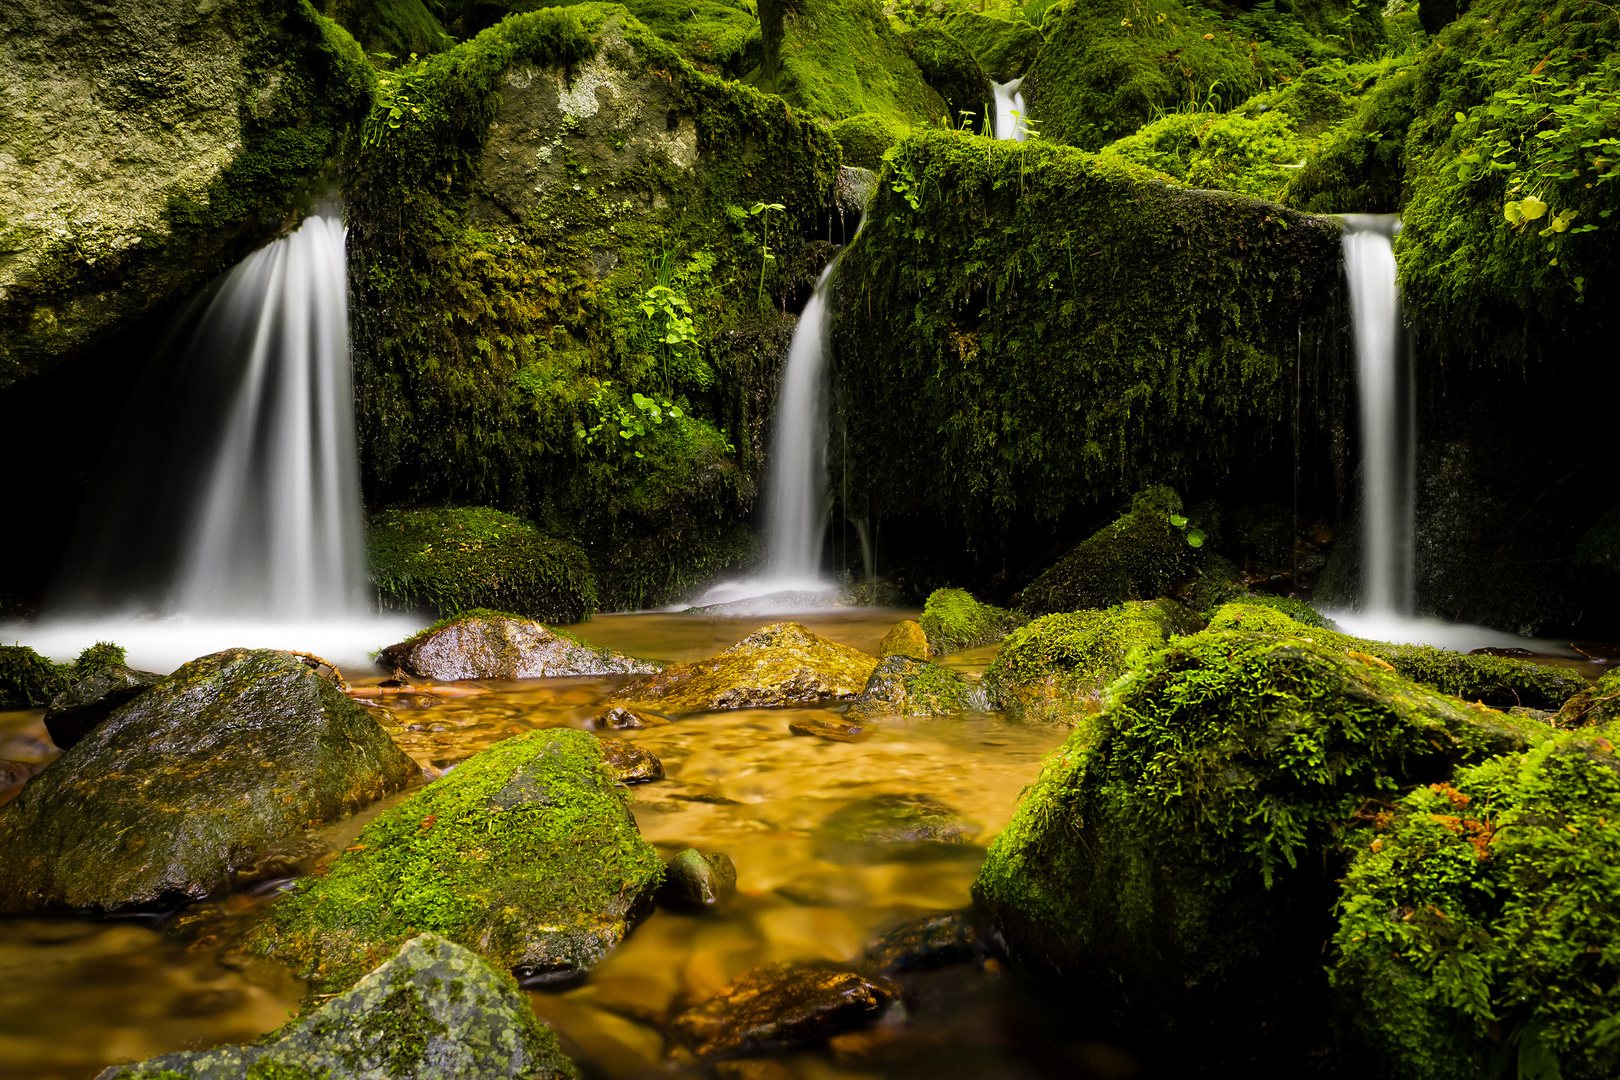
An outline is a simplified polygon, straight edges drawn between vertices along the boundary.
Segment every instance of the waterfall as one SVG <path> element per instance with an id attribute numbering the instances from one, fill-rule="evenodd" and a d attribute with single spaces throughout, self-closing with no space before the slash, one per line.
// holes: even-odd
<path id="1" fill-rule="evenodd" d="M 1350 296 L 1361 426 L 1363 534 L 1361 608 L 1367 614 L 1409 615 L 1413 608 L 1415 425 L 1412 381 L 1391 240 L 1401 226 L 1396 215 L 1346 215 L 1342 245 Z"/>
<path id="2" fill-rule="evenodd" d="M 995 112 L 993 130 L 995 139 L 1001 140 L 1026 141 L 1028 134 L 1025 118 L 1025 102 L 1020 90 L 1023 79 L 1022 77 L 1002 83 L 992 83 Z"/>

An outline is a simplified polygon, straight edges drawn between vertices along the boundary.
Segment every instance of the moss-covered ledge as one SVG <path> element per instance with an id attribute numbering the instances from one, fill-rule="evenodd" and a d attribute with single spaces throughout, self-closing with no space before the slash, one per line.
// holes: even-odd
<path id="1" fill-rule="evenodd" d="M 834 337 L 843 400 L 863 403 L 842 417 L 849 436 L 849 490 L 867 492 L 873 513 L 914 515 L 995 538 L 1013 516 L 1049 522 L 1071 507 L 1160 482 L 1185 486 L 1225 474 L 1284 432 L 1299 332 L 1338 280 L 1340 224 L 1255 199 L 1168 185 L 1137 166 L 1066 147 L 998 142 L 951 132 L 916 133 L 897 145 L 878 185 L 867 224 L 844 258 L 836 282 Z"/>

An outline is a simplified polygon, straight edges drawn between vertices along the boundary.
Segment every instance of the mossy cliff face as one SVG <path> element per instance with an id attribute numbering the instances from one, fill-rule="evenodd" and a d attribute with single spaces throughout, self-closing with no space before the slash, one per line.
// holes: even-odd
<path id="1" fill-rule="evenodd" d="M 849 443 L 849 489 L 863 492 L 878 516 L 903 515 L 968 533 L 972 545 L 994 552 L 1014 522 L 1050 523 L 1074 508 L 1156 484 L 1214 477 L 1269 447 L 1290 399 L 1300 325 L 1338 277 L 1339 227 L 1247 198 L 1174 188 L 1127 164 L 1066 147 L 995 142 L 940 131 L 913 135 L 897 146 L 876 191 L 867 224 L 842 260 L 835 282 L 834 335 L 843 400 L 861 402 L 842 416 Z"/>
<path id="2" fill-rule="evenodd" d="M 938 89 L 931 87 L 875 0 L 800 0 L 783 6 L 783 35 L 779 56 L 780 70 L 774 87 L 762 73 L 754 77 L 757 85 L 781 95 L 798 111 L 833 121 L 861 113 L 875 113 L 905 125 L 934 121 L 946 114 L 947 104 Z"/>
<path id="3" fill-rule="evenodd" d="M 744 519 L 751 506 L 785 320 L 774 311 L 807 224 L 831 202 L 839 151 L 829 134 L 792 116 L 783 101 L 699 72 L 617 5 L 583 4 L 515 16 L 447 52 L 386 74 L 352 169 L 351 200 L 357 391 L 365 481 L 373 501 L 478 503 L 522 514 L 552 533 L 564 526 L 583 542 L 596 570 L 603 608 L 645 607 L 753 553 Z"/>
<path id="4" fill-rule="evenodd" d="M 1184 1038 L 1230 1021 L 1248 1025 L 1293 998 L 1303 1002 L 1322 990 L 1320 948 L 1328 929 L 1342 844 L 1369 800 L 1389 799 L 1405 784 L 1443 780 L 1455 766 L 1524 747 L 1541 727 L 1434 693 L 1385 670 L 1297 637 L 1210 631 L 1173 641 L 1117 686 L 1106 710 L 1080 726 L 1026 794 L 1013 821 L 995 841 L 973 889 L 1013 962 L 1064 979 L 1077 992 L 1131 1005 L 1130 1024 Z"/>
<path id="5" fill-rule="evenodd" d="M 530 1003 L 507 975 L 495 971 L 475 953 L 430 932 L 412 937 L 395 955 L 347 991 L 251 1045 L 167 1054 L 132 1066 L 108 1068 L 97 1080 L 427 1080 L 451 1076 L 459 1080 L 578 1080 L 578 1071 L 562 1052 L 555 1033 L 535 1017 Z"/>
<path id="6" fill-rule="evenodd" d="M 0 812 L 0 840 L 8 869 L 0 883 L 0 913 L 150 910 L 204 897 L 222 887 L 277 842 L 361 808 L 420 774 L 367 712 L 291 653 L 234 649 L 194 660 L 113 713 L 34 780 Z"/>
<path id="7" fill-rule="evenodd" d="M 594 735 L 573 730 L 537 730 L 497 744 L 375 820 L 323 875 L 304 879 L 248 937 L 246 948 L 290 963 L 318 991 L 346 988 L 415 933 L 430 930 L 478 952 L 497 967 L 530 977 L 570 977 L 600 960 L 645 912 L 661 876 L 661 862 L 639 833 Z"/>
<path id="8" fill-rule="evenodd" d="M 1331 967 L 1346 1058 L 1357 1076 L 1411 1080 L 1456 1080 L 1485 1075 L 1561 1076 L 1569 1080 L 1598 1080 L 1620 1073 L 1620 1049 L 1611 1035 L 1618 1020 L 1611 990 L 1620 974 L 1620 863 L 1620 760 L 1615 755 L 1611 728 L 1562 735 L 1522 755 L 1508 756 L 1460 771 L 1452 783 L 1420 787 L 1377 816 L 1375 830 L 1360 837 L 1355 859 L 1345 879 Z"/>
<path id="9" fill-rule="evenodd" d="M 326 166 L 369 104 L 371 71 L 350 35 L 301 0 L 195 5 L 172 0 L 115 4 L 95 12 L 55 1 L 0 11 L 0 30 L 8 44 L 8 70 L 0 116 L 0 153 L 9 161 L 0 182 L 0 388 L 55 365 L 140 314 L 192 291 L 282 222 L 300 191 Z"/>

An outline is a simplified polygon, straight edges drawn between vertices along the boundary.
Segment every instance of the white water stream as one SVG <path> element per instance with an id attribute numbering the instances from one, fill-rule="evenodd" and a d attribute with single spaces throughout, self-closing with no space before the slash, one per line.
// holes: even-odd
<path id="1" fill-rule="evenodd" d="M 995 110 L 993 129 L 994 137 L 999 140 L 1026 141 L 1028 134 L 1027 126 L 1024 119 L 1026 115 L 1024 98 L 1020 91 L 1023 79 L 1021 77 L 1002 83 L 993 83 L 992 87 Z"/>

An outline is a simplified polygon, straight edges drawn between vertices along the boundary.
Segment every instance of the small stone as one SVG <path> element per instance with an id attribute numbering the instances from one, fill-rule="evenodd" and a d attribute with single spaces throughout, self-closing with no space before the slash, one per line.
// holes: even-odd
<path id="1" fill-rule="evenodd" d="M 880 658 L 896 655 L 924 661 L 929 660 L 929 649 L 926 636 L 919 622 L 912 620 L 906 620 L 898 623 L 887 633 L 880 643 L 878 653 Z"/>
<path id="2" fill-rule="evenodd" d="M 700 1057 L 738 1054 L 768 1047 L 804 1045 L 876 1020 L 899 993 L 890 983 L 872 980 L 852 971 L 794 963 L 777 963 L 754 968 L 744 973 L 712 998 L 674 1017 L 671 1028 Z"/>
<path id="3" fill-rule="evenodd" d="M 859 966 L 864 973 L 871 975 L 889 975 L 899 972 L 972 962 L 980 953 L 976 931 L 965 913 L 956 912 L 944 915 L 925 916 L 896 928 L 868 945 Z"/>
<path id="4" fill-rule="evenodd" d="M 656 714 L 621 706 L 615 706 L 600 715 L 585 721 L 585 727 L 589 730 L 618 730 L 637 729 L 670 724 L 669 720 Z"/>
<path id="5" fill-rule="evenodd" d="M 789 729 L 790 733 L 797 736 L 811 736 L 836 741 L 850 743 L 861 742 L 871 737 L 872 730 L 860 724 L 833 717 L 811 717 L 790 722 Z"/>
<path id="6" fill-rule="evenodd" d="M 613 768 L 619 781 L 626 784 L 641 783 L 664 779 L 664 772 L 661 760 L 650 751 L 633 743 L 613 738 L 600 738 L 604 760 Z"/>
<path id="7" fill-rule="evenodd" d="M 121 664 L 103 666 L 54 698 L 46 710 L 44 722 L 53 742 L 65 752 L 101 723 L 117 708 L 129 702 L 164 679 L 160 674 L 133 669 Z"/>
<path id="8" fill-rule="evenodd" d="M 666 864 L 664 880 L 657 897 L 668 907 L 680 909 L 707 909 L 715 907 L 735 894 L 737 873 L 732 860 L 722 852 L 704 854 L 690 848 L 677 854 Z"/>

